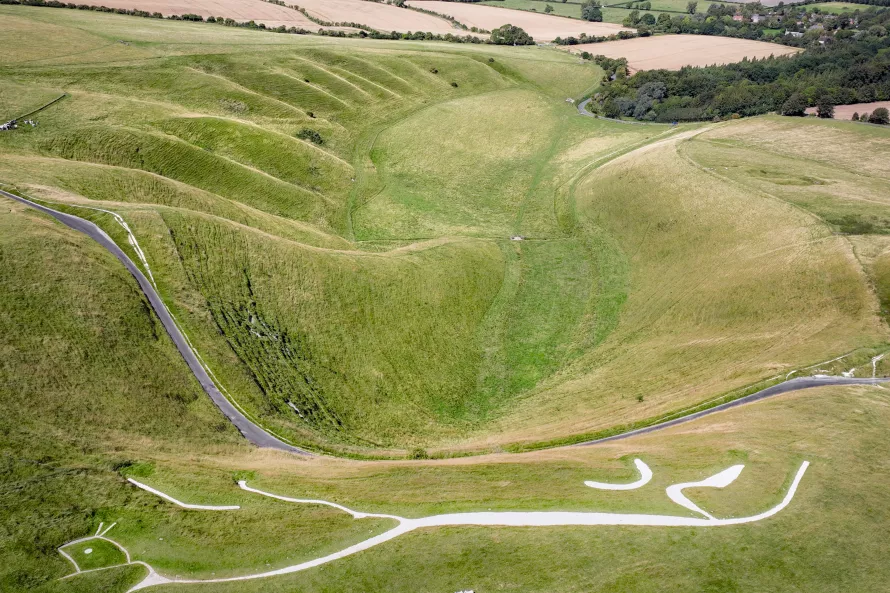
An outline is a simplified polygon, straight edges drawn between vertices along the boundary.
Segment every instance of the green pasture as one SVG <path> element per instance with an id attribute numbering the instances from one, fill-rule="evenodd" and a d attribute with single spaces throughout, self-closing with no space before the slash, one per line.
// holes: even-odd
<path id="1" fill-rule="evenodd" d="M 764 117 L 719 124 L 633 125 L 583 117 L 565 100 L 593 90 L 603 71 L 555 49 L 331 39 L 38 7 L 0 6 L 0 39 L 7 51 L 0 67 L 0 113 L 22 114 L 65 92 L 66 98 L 37 115 L 40 125 L 0 135 L 0 183 L 95 222 L 135 258 L 125 231 L 105 209 L 121 215 L 138 239 L 160 294 L 226 393 L 260 423 L 298 444 L 336 455 L 392 458 L 388 462 L 298 457 L 250 446 L 204 395 L 126 269 L 92 241 L 15 202 L 0 198 L 0 583 L 2 591 L 128 591 L 146 572 L 140 565 L 117 567 L 121 554 L 98 539 L 70 546 L 79 564 L 104 569 L 75 576 L 57 548 L 117 522 L 107 536 L 168 577 L 214 578 L 281 568 L 343 549 L 391 527 L 390 520 L 353 519 L 333 508 L 263 499 L 238 489 L 237 480 L 283 495 L 334 501 L 359 510 L 415 517 L 457 511 L 570 510 L 688 514 L 665 498 L 664 488 L 744 463 L 742 478 L 726 489 L 690 491 L 689 496 L 719 517 L 756 514 L 778 503 L 801 460 L 813 463 L 790 507 L 760 524 L 718 528 L 457 528 L 419 531 L 359 554 L 300 574 L 235 584 L 171 585 L 163 591 L 789 591 L 878 591 L 888 579 L 883 545 L 890 525 L 885 507 L 888 397 L 882 387 L 825 388 L 782 396 L 650 435 L 602 446 L 507 454 L 639 423 L 797 374 L 887 375 L 890 359 L 871 360 L 887 350 L 890 291 L 887 131 L 845 122 Z M 583 481 L 631 481 L 635 456 L 651 464 L 656 478 L 644 489 L 621 493 L 591 490 Z M 188 503 L 241 505 L 231 513 L 185 510 L 125 482 L 131 476 Z"/>

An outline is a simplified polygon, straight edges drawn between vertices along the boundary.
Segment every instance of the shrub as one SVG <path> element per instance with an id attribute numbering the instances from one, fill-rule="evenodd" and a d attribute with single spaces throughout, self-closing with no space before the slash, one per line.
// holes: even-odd
<path id="1" fill-rule="evenodd" d="M 457 82 L 452 81 L 450 84 L 452 87 L 457 88 L 459 86 Z"/>
<path id="2" fill-rule="evenodd" d="M 859 116 L 858 112 L 854 112 L 851 118 L 852 121 L 859 121 Z"/>
<path id="3" fill-rule="evenodd" d="M 890 113 L 887 108 L 878 108 L 873 111 L 868 120 L 870 123 L 882 125 L 886 125 L 890 124 Z"/>
<path id="4" fill-rule="evenodd" d="M 249 107 L 244 103 L 240 101 L 231 99 L 221 99 L 219 102 L 221 107 L 226 110 L 235 113 L 244 113 L 249 111 Z"/>
<path id="5" fill-rule="evenodd" d="M 320 134 L 316 131 L 309 128 L 302 128 L 295 136 L 300 139 L 311 142 L 317 145 L 322 145 L 324 141 Z"/>
<path id="6" fill-rule="evenodd" d="M 429 459 L 429 456 L 426 450 L 422 448 L 414 448 L 408 453 L 408 458 L 414 460 L 420 460 Z"/>

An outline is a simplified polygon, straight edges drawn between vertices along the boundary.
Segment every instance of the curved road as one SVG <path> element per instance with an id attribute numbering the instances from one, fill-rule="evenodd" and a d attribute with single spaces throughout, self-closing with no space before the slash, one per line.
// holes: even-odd
<path id="1" fill-rule="evenodd" d="M 78 217 L 51 209 L 0 189 L 0 194 L 51 216 L 63 224 L 90 237 L 117 257 L 135 278 L 167 332 L 203 389 L 222 412 L 242 434 L 247 440 L 260 447 L 273 448 L 303 455 L 313 455 L 309 452 L 286 443 L 270 434 L 250 420 L 240 411 L 221 393 L 207 373 L 176 324 L 162 300 L 152 285 L 134 263 L 105 232 L 93 223 Z"/>
<path id="2" fill-rule="evenodd" d="M 272 448 L 302 455 L 314 454 L 284 442 L 251 421 L 221 393 L 202 365 L 184 337 L 155 289 L 133 262 L 106 233 L 93 223 L 73 215 L 60 212 L 7 192 L 0 189 L 0 194 L 51 216 L 70 228 L 85 234 L 104 247 L 120 260 L 135 278 L 167 332 L 204 390 L 216 405 L 248 441 L 260 447 Z M 789 392 L 828 385 L 843 385 L 874 384 L 890 381 L 890 377 L 872 379 L 819 376 L 796 378 L 721 405 L 647 427 L 607 437 L 592 440 L 567 446 L 587 446 L 622 439 L 671 427 L 731 408 Z"/>
<path id="3" fill-rule="evenodd" d="M 578 443 L 570 446 L 587 446 L 627 438 L 660 430 L 695 420 L 704 416 L 746 404 L 789 392 L 829 385 L 844 385 L 875 384 L 890 381 L 890 378 L 852 378 L 828 376 L 816 376 L 814 377 L 804 377 L 792 379 L 754 393 L 720 405 L 650 426 L 610 436 Z"/>

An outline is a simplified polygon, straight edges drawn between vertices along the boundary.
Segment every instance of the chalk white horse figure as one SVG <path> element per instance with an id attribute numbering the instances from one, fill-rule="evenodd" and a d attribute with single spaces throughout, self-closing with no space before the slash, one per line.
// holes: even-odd
<path id="1" fill-rule="evenodd" d="M 332 554 L 287 567 L 243 576 L 211 579 L 172 579 L 159 574 L 145 563 L 139 563 L 148 568 L 148 574 L 145 579 L 130 589 L 128 593 L 152 586 L 173 583 L 213 583 L 257 579 L 299 572 L 343 558 L 386 542 L 407 533 L 421 528 L 450 526 L 497 526 L 520 527 L 549 526 L 597 526 L 601 525 L 681 527 L 717 527 L 756 522 L 777 514 L 789 505 L 809 465 L 803 461 L 782 501 L 772 508 L 753 516 L 722 519 L 716 518 L 696 505 L 683 494 L 683 490 L 691 488 L 724 488 L 735 481 L 743 469 L 744 465 L 735 465 L 704 480 L 670 485 L 665 492 L 672 501 L 701 516 L 697 517 L 665 515 L 590 512 L 536 511 L 472 512 L 435 515 L 421 518 L 407 518 L 389 514 L 363 513 L 329 501 L 293 498 L 274 494 L 250 487 L 245 481 L 240 481 L 238 486 L 245 491 L 292 503 L 330 506 L 352 515 L 354 519 L 373 518 L 391 519 L 398 523 L 395 527 L 381 534 Z M 609 484 L 589 481 L 584 484 L 593 488 L 611 490 L 628 490 L 641 487 L 651 480 L 652 472 L 644 462 L 636 458 L 634 462 L 642 478 L 629 484 Z M 133 484 L 186 508 L 202 508 L 197 505 L 187 505 L 134 480 L 130 480 Z M 234 507 L 202 507 L 208 510 L 227 510 Z"/>

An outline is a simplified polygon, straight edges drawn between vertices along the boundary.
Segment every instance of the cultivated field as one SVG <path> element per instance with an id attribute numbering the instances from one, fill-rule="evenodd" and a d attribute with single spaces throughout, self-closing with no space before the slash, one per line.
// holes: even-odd
<path id="1" fill-rule="evenodd" d="M 445 2 L 434 0 L 409 0 L 409 5 L 449 15 L 469 27 L 474 26 L 488 30 L 492 30 L 505 24 L 511 24 L 521 27 L 538 42 L 551 41 L 557 37 L 577 36 L 583 33 L 593 36 L 605 36 L 629 29 L 610 23 L 590 23 L 583 21 L 575 21 L 560 17 L 517 10 L 505 9 L 474 3 Z"/>
<path id="2" fill-rule="evenodd" d="M 102 0 L 102 5 L 112 8 L 137 9 L 149 12 L 159 12 L 166 16 L 172 15 L 195 14 L 206 18 L 210 16 L 231 18 L 239 22 L 253 21 L 264 24 L 268 27 L 282 26 L 316 30 L 320 27 L 296 10 L 259 0 L 107 0 Z"/>
<path id="3" fill-rule="evenodd" d="M 658 69 L 678 70 L 685 66 L 703 66 L 738 62 L 746 57 L 750 59 L 795 54 L 799 49 L 771 43 L 723 37 L 698 35 L 664 35 L 601 43 L 569 46 L 569 51 L 576 53 L 587 51 L 595 55 L 603 55 L 614 58 L 627 57 L 631 72 Z"/>
<path id="4" fill-rule="evenodd" d="M 890 101 L 876 101 L 878 102 L 862 103 L 836 106 L 834 110 L 834 119 L 843 120 L 849 120 L 854 113 L 862 114 L 867 113 L 872 113 L 875 109 L 880 108 L 890 109 Z M 817 111 L 815 107 L 806 109 L 807 114 L 815 115 Z"/>
<path id="5" fill-rule="evenodd" d="M 399 8 L 380 2 L 370 2 L 366 0 L 298 0 L 298 4 L 319 19 L 332 22 L 357 22 L 382 31 L 415 32 L 419 31 L 440 34 L 469 34 L 451 25 L 447 20 L 418 12 Z M 469 22 L 466 26 L 472 26 Z"/>

